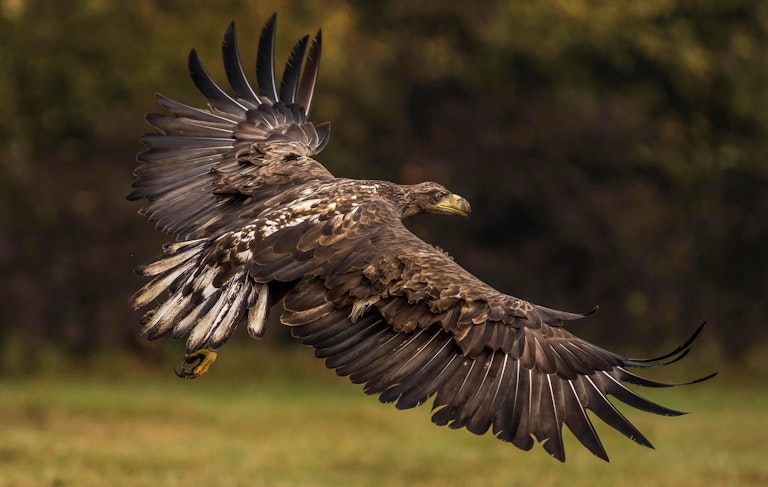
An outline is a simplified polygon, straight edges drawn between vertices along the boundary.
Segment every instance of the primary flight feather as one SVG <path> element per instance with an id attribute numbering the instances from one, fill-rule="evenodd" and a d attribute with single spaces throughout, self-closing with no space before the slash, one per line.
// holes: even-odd
<path id="1" fill-rule="evenodd" d="M 416 407 L 434 396 L 433 422 L 482 434 L 490 429 L 495 436 L 528 451 L 537 440 L 554 457 L 564 462 L 563 424 L 597 457 L 609 459 L 586 410 L 641 445 L 652 445 L 608 400 L 609 395 L 635 408 L 662 415 L 682 415 L 633 393 L 624 383 L 660 388 L 672 385 L 639 377 L 627 369 L 652 367 L 681 359 L 701 329 L 671 354 L 648 360 L 631 359 L 606 351 L 567 332 L 562 322 L 585 316 L 542 307 L 498 291 L 473 276 L 442 251 L 419 239 L 401 224 L 403 218 L 422 213 L 469 215 L 469 202 L 434 182 L 404 185 L 383 181 L 336 178 L 313 158 L 328 142 L 331 125 L 308 122 L 322 50 L 321 33 L 300 39 L 291 52 L 279 83 L 275 77 L 274 50 L 276 15 L 267 20 L 260 38 L 256 66 L 257 91 L 250 85 L 240 62 L 234 23 L 227 29 L 222 47 L 226 76 L 234 94 L 229 95 L 209 76 L 194 49 L 189 56 L 189 71 L 195 84 L 208 100 L 208 109 L 193 108 L 157 94 L 157 100 L 171 115 L 149 114 L 146 121 L 158 131 L 141 139 L 149 148 L 139 156 L 130 200 L 147 200 L 140 212 L 177 240 L 166 245 L 162 255 L 136 271 L 152 279 L 131 298 L 135 307 L 153 306 L 143 317 L 143 333 L 152 340 L 170 333 L 175 338 L 187 336 L 187 354 L 178 375 L 194 379 L 206 371 L 219 348 L 242 321 L 252 336 L 262 337 L 270 307 L 281 304 L 280 319 L 300 342 L 312 346 L 328 367 L 401 409 Z"/>

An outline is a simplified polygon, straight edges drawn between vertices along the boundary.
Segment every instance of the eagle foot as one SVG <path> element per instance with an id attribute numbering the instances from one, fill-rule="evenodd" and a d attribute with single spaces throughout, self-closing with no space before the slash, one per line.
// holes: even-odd
<path id="1" fill-rule="evenodd" d="M 217 359 L 217 354 L 215 351 L 208 349 L 201 349 L 185 355 L 180 364 L 179 368 L 174 368 L 174 371 L 179 378 L 194 379 L 201 376 L 207 372 L 211 365 Z"/>

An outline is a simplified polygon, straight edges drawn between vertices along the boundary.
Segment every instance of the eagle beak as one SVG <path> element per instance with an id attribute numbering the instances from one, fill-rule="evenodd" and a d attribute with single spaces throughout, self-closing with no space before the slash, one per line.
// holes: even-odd
<path id="1" fill-rule="evenodd" d="M 449 194 L 444 197 L 437 203 L 436 207 L 445 213 L 468 217 L 471 212 L 471 208 L 469 203 L 466 199 L 454 194 Z"/>

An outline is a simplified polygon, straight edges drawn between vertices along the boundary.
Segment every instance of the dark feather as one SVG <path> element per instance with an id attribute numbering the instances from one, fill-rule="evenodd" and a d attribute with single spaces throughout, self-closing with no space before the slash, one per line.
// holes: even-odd
<path id="1" fill-rule="evenodd" d="M 233 20 L 227 28 L 222 46 L 222 51 L 227 78 L 236 96 L 243 99 L 250 101 L 258 105 L 259 102 L 247 79 L 243 69 L 238 49 L 236 33 L 235 23 Z"/>
<path id="2" fill-rule="evenodd" d="M 195 49 L 192 49 L 189 54 L 188 63 L 189 71 L 192 79 L 196 86 L 207 98 L 211 106 L 229 114 L 240 115 L 246 111 L 246 107 L 239 103 L 224 92 L 213 80 L 201 62 Z"/>
<path id="3" fill-rule="evenodd" d="M 310 111 L 317 79 L 319 72 L 320 61 L 322 49 L 322 31 L 319 29 L 317 34 L 311 45 L 299 86 L 296 98 L 296 104 L 304 109 L 305 113 L 308 115 Z"/>
<path id="4" fill-rule="evenodd" d="M 572 381 L 568 380 L 564 385 L 563 390 L 563 406 L 566 412 L 564 423 L 571 431 L 578 440 L 592 453 L 599 458 L 608 461 L 608 457 L 606 452 L 583 405 L 580 400 Z"/>
<path id="5" fill-rule="evenodd" d="M 278 99 L 274 72 L 275 56 L 275 31 L 277 14 L 273 13 L 268 19 L 262 31 L 259 41 L 256 65 L 257 77 L 257 81 L 259 89 L 259 94 L 268 98 L 275 103 Z"/>
<path id="6" fill-rule="evenodd" d="M 231 137 L 231 132 L 227 126 L 221 127 L 225 124 L 206 123 L 184 118 L 174 118 L 155 113 L 147 113 L 146 120 L 149 124 L 165 133 L 171 133 L 179 135 L 207 137 L 220 137 L 227 138 Z"/>
<path id="7" fill-rule="evenodd" d="M 578 380 L 584 386 L 588 400 L 588 407 L 603 421 L 637 443 L 646 447 L 653 448 L 651 444 L 608 400 L 604 393 L 590 376 L 580 376 Z"/>
<path id="8" fill-rule="evenodd" d="M 172 113 L 177 116 L 186 117 L 192 120 L 198 120 L 207 124 L 217 124 L 218 127 L 231 130 L 231 125 L 239 120 L 235 117 L 230 118 L 221 114 L 215 114 L 209 111 L 187 106 L 181 103 L 170 99 L 161 94 L 157 93 L 154 98 L 159 104 Z"/>
<path id="9" fill-rule="evenodd" d="M 293 103 L 295 99 L 301 66 L 309 37 L 308 34 L 299 40 L 294 47 L 285 66 L 281 82 L 279 100 L 289 104 Z"/>

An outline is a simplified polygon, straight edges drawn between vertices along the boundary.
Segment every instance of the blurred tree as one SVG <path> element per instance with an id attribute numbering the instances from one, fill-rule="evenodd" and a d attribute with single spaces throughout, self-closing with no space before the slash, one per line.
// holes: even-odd
<path id="1" fill-rule="evenodd" d="M 768 68 L 761 58 L 768 45 L 768 7 L 755 0 L 714 1 L 646 0 L 640 3 L 599 0 L 489 1 L 474 5 L 436 1 L 315 1 L 225 2 L 140 0 L 136 2 L 7 0 L 0 1 L 0 184 L 0 307 L 0 348 L 19 347 L 32 365 L 37 344 L 48 341 L 76 353 L 142 343 L 136 336 L 138 316 L 127 308 L 126 299 L 139 284 L 129 270 L 156 253 L 164 237 L 150 229 L 125 200 L 139 134 L 147 130 L 140 113 L 157 109 L 151 96 L 156 90 L 198 107 L 203 101 L 186 75 L 185 54 L 195 45 L 214 76 L 224 79 L 217 47 L 228 21 L 237 19 L 243 56 L 255 52 L 260 25 L 273 10 L 280 13 L 278 56 L 284 59 L 293 39 L 322 25 L 326 35 L 315 119 L 334 121 L 332 142 L 319 159 L 338 175 L 415 181 L 437 179 L 470 199 L 476 211 L 466 225 L 420 218 L 411 225 L 417 232 L 451 251 L 466 267 L 502 290 L 551 306 L 582 310 L 601 302 L 601 313 L 578 328 L 620 342 L 627 327 L 651 340 L 675 340 L 705 317 L 716 324 L 712 335 L 729 351 L 744 350 L 765 337 L 768 198 L 768 110 Z"/>
<path id="2" fill-rule="evenodd" d="M 605 1 L 485 2 L 468 16 L 462 7 L 447 7 L 438 2 L 384 2 L 359 17 L 374 38 L 391 38 L 392 65 L 406 80 L 398 97 L 406 101 L 407 122 L 400 139 L 410 139 L 411 145 L 402 145 L 400 176 L 419 178 L 441 170 L 475 200 L 483 215 L 473 215 L 468 234 L 477 237 L 467 246 L 465 236 L 449 247 L 480 276 L 489 277 L 501 288 L 540 301 L 581 308 L 598 297 L 604 305 L 600 318 L 585 324 L 619 340 L 627 322 L 645 328 L 648 338 L 678 335 L 693 322 L 707 318 L 719 325 L 717 338 L 732 350 L 741 350 L 762 333 L 768 252 L 759 245 L 766 233 L 766 113 L 760 102 L 768 98 L 766 65 L 758 57 L 766 41 L 768 9 L 758 2 L 679 2 L 663 0 L 638 3 Z M 744 333 L 733 333 L 729 323 L 738 323 Z"/>

